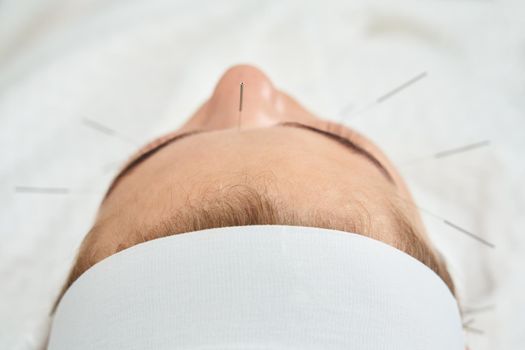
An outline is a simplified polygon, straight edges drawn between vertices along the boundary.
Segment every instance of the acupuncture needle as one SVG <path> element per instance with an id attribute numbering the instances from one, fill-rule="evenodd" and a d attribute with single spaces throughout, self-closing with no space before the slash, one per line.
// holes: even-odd
<path id="1" fill-rule="evenodd" d="M 475 320 L 476 319 L 472 318 L 466 321 L 462 324 L 463 328 L 468 327 L 472 324 L 473 324 Z"/>
<path id="2" fill-rule="evenodd" d="M 450 221 L 435 214 L 419 206 L 414 204 L 417 208 L 429 215 L 439 220 L 448 226 L 470 237 L 487 246 L 491 248 L 495 248 L 495 245 L 482 238 L 475 234 L 455 224 Z"/>
<path id="3" fill-rule="evenodd" d="M 18 194 L 46 194 L 50 195 L 91 194 L 100 194 L 100 192 L 87 190 L 73 189 L 66 187 L 58 186 L 60 187 L 46 186 L 38 186 L 18 185 L 14 187 L 14 192 Z M 109 136 L 117 137 L 125 141 L 134 145 L 137 145 L 138 143 L 118 133 L 113 129 L 94 120 L 87 118 L 81 118 L 84 125 L 93 129 L 99 132 Z"/>
<path id="4" fill-rule="evenodd" d="M 113 129 L 99 122 L 89 118 L 83 117 L 82 121 L 84 125 L 106 135 L 116 137 L 126 142 L 135 145 L 133 146 L 137 146 L 139 143 L 132 139 L 117 132 Z"/>
<path id="5" fill-rule="evenodd" d="M 238 117 L 238 131 L 240 131 L 241 126 L 241 122 L 243 103 L 243 97 L 244 83 L 242 82 L 241 81 L 240 86 L 239 103 L 239 107 L 238 112 L 239 110 Z"/>
<path id="6" fill-rule="evenodd" d="M 438 152 L 428 156 L 418 158 L 405 162 L 401 163 L 400 166 L 404 166 L 408 165 L 417 164 L 423 161 L 434 159 L 438 159 L 474 150 L 490 145 L 490 140 L 485 140 L 469 144 L 459 147 Z"/>
<path id="7" fill-rule="evenodd" d="M 70 193 L 70 189 L 65 187 L 47 187 L 27 186 L 15 186 L 13 190 L 17 193 L 28 193 L 49 194 L 68 194 Z"/>
<path id="8" fill-rule="evenodd" d="M 68 187 L 56 187 L 34 186 L 19 185 L 14 187 L 14 192 L 18 194 L 35 194 L 58 195 L 72 195 L 83 194 L 90 195 L 88 194 L 97 195 L 102 193 L 100 192 L 90 190 L 72 189 Z"/>
<path id="9" fill-rule="evenodd" d="M 464 327 L 465 331 L 478 334 L 481 335 L 485 334 L 484 333 L 484 331 L 479 329 L 468 326 Z"/>
<path id="10" fill-rule="evenodd" d="M 425 213 L 431 217 L 460 232 L 467 236 L 472 238 L 490 248 L 495 248 L 494 244 L 482 238 L 468 230 L 430 211 L 416 204 L 411 202 L 404 198 L 398 197 L 398 198 L 415 207 L 421 211 L 421 212 Z"/>
<path id="11" fill-rule="evenodd" d="M 472 308 L 467 308 L 467 309 L 462 311 L 463 314 L 472 314 L 485 312 L 493 310 L 495 307 L 495 305 L 489 305 L 485 306 Z"/>
<path id="12" fill-rule="evenodd" d="M 362 107 L 353 112 L 348 115 L 346 115 L 350 105 L 343 108 L 340 113 L 342 117 L 340 121 L 342 123 L 350 115 L 354 117 L 363 113 L 371 108 L 380 104 L 414 84 L 427 76 L 427 72 L 424 71 L 404 82 L 391 90 L 376 98 Z"/>

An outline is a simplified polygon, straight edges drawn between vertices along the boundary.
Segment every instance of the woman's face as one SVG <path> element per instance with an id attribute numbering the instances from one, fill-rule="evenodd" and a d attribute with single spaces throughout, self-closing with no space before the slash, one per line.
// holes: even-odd
<path id="1" fill-rule="evenodd" d="M 392 206 L 397 206 L 409 220 L 419 238 L 432 249 L 427 239 L 405 183 L 391 162 L 370 140 L 352 130 L 313 115 L 292 98 L 276 88 L 264 73 L 251 66 L 239 65 L 226 71 L 209 98 L 180 129 L 150 144 L 132 159 L 122 174 L 118 176 L 101 206 L 95 224 L 96 229 L 89 233 L 79 255 L 90 246 L 90 265 L 128 246 L 129 235 L 137 235 L 130 240 L 136 244 L 144 241 L 141 233 L 157 229 L 171 220 L 170 216 L 190 203 L 197 203 L 210 194 L 241 184 L 263 190 L 267 196 L 294 210 L 298 217 L 311 215 L 314 208 L 316 215 L 329 217 L 335 222 L 345 222 L 365 211 L 374 231 L 373 237 L 395 246 L 402 233 L 393 229 Z M 243 85 L 242 115 L 239 111 L 241 81 Z"/>

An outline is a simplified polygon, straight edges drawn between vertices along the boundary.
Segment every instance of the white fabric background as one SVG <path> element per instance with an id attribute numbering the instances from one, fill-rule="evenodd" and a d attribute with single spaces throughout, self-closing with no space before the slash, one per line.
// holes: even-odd
<path id="1" fill-rule="evenodd" d="M 337 119 L 344 106 L 360 107 L 424 70 L 429 77 L 348 123 L 373 138 L 397 164 L 450 148 L 490 138 L 491 146 L 440 160 L 427 160 L 400 168 L 420 205 L 493 242 L 497 249 L 490 249 L 425 215 L 430 234 L 449 262 L 465 307 L 495 306 L 490 310 L 474 314 L 473 326 L 486 333 L 467 335 L 471 349 L 522 349 L 525 343 L 525 302 L 525 245 L 524 226 L 525 192 L 523 187 L 525 139 L 525 4 L 520 1 L 459 0 L 395 1 L 215 1 L 3 0 L 0 5 L 0 349 L 36 349 L 45 330 L 47 312 L 67 272 L 80 240 L 89 228 L 103 192 L 117 168 L 138 145 L 176 127 L 204 101 L 222 72 L 232 64 L 246 62 L 259 66 L 282 88 L 322 117 Z M 67 186 L 73 192 L 69 195 L 15 194 L 14 186 Z M 84 126 L 82 118 L 93 119 L 117 131 L 117 136 L 109 136 Z"/>

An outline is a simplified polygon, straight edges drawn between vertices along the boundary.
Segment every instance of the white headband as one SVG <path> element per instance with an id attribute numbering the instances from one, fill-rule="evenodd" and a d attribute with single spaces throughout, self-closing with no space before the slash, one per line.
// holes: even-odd
<path id="1" fill-rule="evenodd" d="M 122 251 L 103 260 L 88 270 L 69 288 L 60 303 L 53 321 L 48 350 L 123 349 L 157 350 L 161 349 L 204 350 L 299 349 L 303 350 L 346 349 L 459 350 L 464 348 L 462 325 L 456 301 L 444 282 L 429 268 L 414 258 L 384 243 L 356 234 L 333 230 L 298 226 L 265 225 L 218 228 L 176 235 L 143 243 Z"/>

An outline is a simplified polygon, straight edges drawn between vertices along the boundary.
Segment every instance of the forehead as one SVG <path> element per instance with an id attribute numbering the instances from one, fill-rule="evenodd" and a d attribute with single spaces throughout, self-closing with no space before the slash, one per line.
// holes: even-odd
<path id="1" fill-rule="evenodd" d="M 360 184 L 375 182 L 381 184 L 385 182 L 375 167 L 367 161 L 347 148 L 321 135 L 303 130 L 292 128 L 264 128 L 244 131 L 240 133 L 229 130 L 208 132 L 181 139 L 164 147 L 141 163 L 122 178 L 102 207 L 107 207 L 116 202 L 122 205 L 123 201 L 137 202 L 137 198 L 144 199 L 153 195 L 162 197 L 168 189 L 172 200 L 177 201 L 177 193 L 188 194 L 196 189 L 210 184 L 219 186 L 223 183 L 235 182 L 242 183 L 244 178 L 252 179 L 255 185 L 258 179 L 291 186 L 280 190 L 284 193 L 294 189 L 305 194 L 314 189 L 318 190 L 343 192 L 347 188 L 356 189 Z"/>

